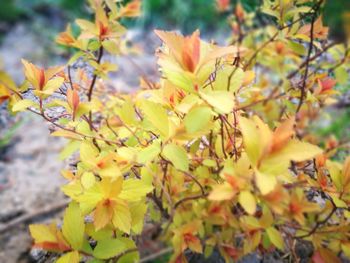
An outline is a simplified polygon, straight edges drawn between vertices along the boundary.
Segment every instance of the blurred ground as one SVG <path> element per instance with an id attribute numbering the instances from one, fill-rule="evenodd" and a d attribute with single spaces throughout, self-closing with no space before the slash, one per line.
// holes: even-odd
<path id="1" fill-rule="evenodd" d="M 20 116 L 20 124 L 13 137 L 12 144 L 0 158 L 0 229 L 5 227 L 14 220 L 42 209 L 56 203 L 62 202 L 64 197 L 59 188 L 65 180 L 58 174 L 64 164 L 58 161 L 58 154 L 64 142 L 58 138 L 50 137 L 47 125 L 38 117 L 26 113 Z M 45 49 L 45 42 L 24 24 L 19 24 L 10 31 L 3 40 L 0 50 L 0 58 L 4 68 L 19 84 L 22 80 L 23 74 L 20 59 L 24 58 L 45 64 L 48 59 Z M 0 234 L 0 262 L 8 263 L 17 262 L 28 262 L 27 257 L 31 244 L 27 226 L 20 224 L 12 229 Z"/>
<path id="2" fill-rule="evenodd" d="M 62 146 L 63 141 L 49 135 L 47 127 L 40 118 L 25 114 L 23 117 L 23 123 L 16 133 L 13 147 L 6 153 L 7 157 L 4 161 L 0 162 L 0 178 L 3 183 L 0 192 L 0 201 L 1 205 L 0 218 L 0 228 L 17 217 L 37 211 L 54 204 L 62 202 L 64 197 L 59 188 L 63 183 L 63 178 L 59 176 L 59 171 L 63 166 L 62 162 L 58 162 L 58 153 Z M 29 236 L 27 228 L 20 225 L 0 236 L 0 262 L 17 262 L 22 254 L 29 250 L 31 242 Z"/>

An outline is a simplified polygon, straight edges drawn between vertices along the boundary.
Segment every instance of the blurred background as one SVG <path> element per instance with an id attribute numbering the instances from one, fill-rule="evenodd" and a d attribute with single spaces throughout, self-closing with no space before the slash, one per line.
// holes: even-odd
<path id="1" fill-rule="evenodd" d="M 58 188 L 65 182 L 59 175 L 60 171 L 66 164 L 60 161 L 59 153 L 63 146 L 63 140 L 50 137 L 48 128 L 42 120 L 30 114 L 22 114 L 17 117 L 7 114 L 6 105 L 2 104 L 0 110 L 0 262 L 39 262 L 40 255 L 32 255 L 28 257 L 31 243 L 26 226 L 11 223 L 28 214 L 33 214 L 43 207 L 64 202 L 64 197 Z M 77 18 L 91 18 L 85 0 L 0 0 L 0 71 L 6 71 L 19 85 L 23 80 L 21 58 L 46 67 L 50 65 L 64 64 L 70 56 L 70 51 L 57 46 L 54 41 L 57 33 L 64 30 L 67 23 L 72 22 Z M 231 14 L 227 12 L 219 12 L 214 0 L 144 0 L 143 5 L 143 15 L 135 20 L 122 21 L 131 29 L 127 37 L 142 51 L 140 55 L 130 58 L 118 58 L 116 62 L 122 65 L 118 73 L 112 77 L 113 86 L 125 90 L 135 89 L 139 83 L 133 76 L 136 64 L 141 73 L 157 78 L 157 69 L 154 54 L 155 49 L 160 43 L 154 36 L 152 32 L 154 28 L 180 31 L 187 34 L 199 28 L 204 39 L 214 39 L 221 44 L 227 42 L 231 33 L 228 19 Z M 321 125 L 314 128 L 316 132 L 325 137 L 334 136 L 338 139 L 349 136 L 350 111 L 348 106 L 333 110 L 332 115 L 336 117 L 327 120 Z M 344 1 L 333 1 L 339 4 L 331 6 L 327 18 L 331 22 L 331 33 L 337 38 L 337 17 Z M 260 4 L 260 0 L 242 0 L 241 3 L 246 11 L 254 11 Z M 349 83 L 342 87 L 349 95 Z M 238 2 L 231 0 L 232 6 Z M 269 20 L 264 16 L 260 17 L 264 20 Z M 50 217 L 59 217 L 57 213 Z M 10 225 L 11 229 L 3 229 Z"/>

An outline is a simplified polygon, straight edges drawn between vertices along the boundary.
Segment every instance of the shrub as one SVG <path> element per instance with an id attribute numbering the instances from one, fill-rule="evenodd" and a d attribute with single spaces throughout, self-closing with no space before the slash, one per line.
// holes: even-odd
<path id="1" fill-rule="evenodd" d="M 66 66 L 43 69 L 23 60 L 26 83 L 19 88 L 8 87 L 7 94 L 11 94 L 10 110 L 15 112 L 27 110 L 41 116 L 56 128 L 52 135 L 67 138 L 69 142 L 61 154 L 64 159 L 77 152 L 75 169 L 61 171 L 68 182 L 61 190 L 72 199 L 64 215 L 63 226 L 36 224 L 30 226 L 34 246 L 62 254 L 57 262 L 130 262 L 139 261 L 136 237 L 142 234 L 145 218 L 156 230 L 160 226 L 158 235 L 173 248 L 172 262 L 187 262 L 186 253 L 203 253 L 208 257 L 215 248 L 228 263 L 252 252 L 264 254 L 274 251 L 286 252 L 292 260 L 296 260 L 295 244 L 302 240 L 310 241 L 314 249 L 312 258 L 316 262 L 339 262 L 339 256 L 350 256 L 349 217 L 350 157 L 342 164 L 331 159 L 339 148 L 346 146 L 346 142 L 333 140 L 323 144 L 324 150 L 317 146 L 319 138 L 308 132 L 307 127 L 319 114 L 324 106 L 335 102 L 335 85 L 348 83 L 348 45 L 327 40 L 327 29 L 322 22 L 322 1 L 264 1 L 260 11 L 274 18 L 263 27 L 258 27 L 254 13 L 247 13 L 239 3 L 234 9 L 232 45 L 224 47 L 202 41 L 198 31 L 187 37 L 172 32 L 154 31 L 164 44 L 157 52 L 161 75 L 160 81 L 154 84 L 144 77 L 140 81 L 140 90 L 130 94 L 117 94 L 107 87 L 104 80 L 117 67 L 102 59 L 105 53 L 117 55 L 125 51 L 125 43 L 122 37 L 126 29 L 118 22 L 121 18 L 138 16 L 140 1 L 134 1 L 122 7 L 119 2 L 105 0 L 101 1 L 89 1 L 96 15 L 94 23 L 79 19 L 75 22 L 81 29 L 79 35 L 73 35 L 69 27 L 56 38 L 59 44 L 75 48 L 77 52 Z M 71 67 L 78 58 L 86 63 L 81 68 Z M 230 8 L 225 1 L 221 1 L 222 9 Z"/>

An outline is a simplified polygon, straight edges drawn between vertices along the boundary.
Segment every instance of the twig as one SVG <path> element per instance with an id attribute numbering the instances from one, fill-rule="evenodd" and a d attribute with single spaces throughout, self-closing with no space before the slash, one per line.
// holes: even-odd
<path id="1" fill-rule="evenodd" d="M 169 247 L 164 249 L 163 249 L 156 253 L 154 253 L 141 259 L 140 262 L 140 263 L 144 263 L 149 262 L 160 257 L 173 251 L 173 249 Z"/>
<path id="2" fill-rule="evenodd" d="M 337 208 L 335 205 L 332 210 L 328 215 L 326 218 L 321 221 L 318 221 L 312 229 L 306 234 L 300 236 L 296 236 L 296 238 L 299 238 L 297 239 L 308 237 L 315 233 L 319 227 L 320 226 L 326 223 L 332 216 L 332 215 L 336 212 Z"/>
<path id="3" fill-rule="evenodd" d="M 311 20 L 310 39 L 309 47 L 307 56 L 306 60 L 306 64 L 305 67 L 306 67 L 301 88 L 301 93 L 299 103 L 297 107 L 296 112 L 297 114 L 300 110 L 302 105 L 303 105 L 304 99 L 306 95 L 306 85 L 308 74 L 310 59 L 312 52 L 313 48 L 314 36 L 314 25 L 316 17 L 316 13 L 312 16 Z M 322 1 L 319 2 L 322 3 Z M 318 8 L 315 10 L 316 11 Z"/>
<path id="4" fill-rule="evenodd" d="M 128 249 L 119 254 L 112 259 L 112 262 L 118 262 L 119 259 L 125 255 L 129 253 L 132 253 L 138 251 L 138 249 L 136 248 L 131 248 L 129 249 Z"/>
<path id="5" fill-rule="evenodd" d="M 307 64 L 313 61 L 319 57 L 323 54 L 329 49 L 338 44 L 340 44 L 337 42 L 333 42 L 322 48 L 324 49 L 318 52 L 313 56 L 309 58 L 308 63 L 306 59 L 299 67 L 299 68 L 287 75 L 287 79 L 291 79 L 297 75 L 300 70 L 304 68 Z"/>
<path id="6" fill-rule="evenodd" d="M 174 208 L 175 209 L 181 204 L 184 202 L 192 200 L 194 200 L 206 197 L 208 196 L 208 193 L 204 193 L 206 194 L 201 194 L 193 196 L 186 197 L 182 199 L 175 203 Z"/>
<path id="7" fill-rule="evenodd" d="M 92 97 L 93 89 L 95 85 L 95 83 L 97 79 L 97 75 L 96 72 L 93 76 L 93 78 L 88 91 L 87 98 L 88 96 L 88 101 L 91 101 Z M 101 44 L 101 48 L 100 46 L 98 57 L 96 61 L 99 65 L 100 64 L 103 54 L 103 47 Z"/>
<path id="8" fill-rule="evenodd" d="M 49 214 L 57 212 L 63 209 L 68 205 L 69 201 L 63 201 L 63 202 L 41 209 L 25 214 L 2 226 L 0 229 L 0 234 L 2 234 L 10 230 L 19 225 L 25 223 L 29 223 L 27 222 L 32 221 L 37 218 L 40 217 L 49 215 Z"/>

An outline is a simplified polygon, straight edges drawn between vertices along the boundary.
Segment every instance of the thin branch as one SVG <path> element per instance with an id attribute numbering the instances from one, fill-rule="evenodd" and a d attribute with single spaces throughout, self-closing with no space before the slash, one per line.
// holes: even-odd
<path id="1" fill-rule="evenodd" d="M 169 248 L 165 248 L 156 253 L 154 253 L 150 255 L 143 258 L 141 258 L 140 263 L 143 263 L 150 262 L 164 255 L 172 252 L 173 250 L 173 248 L 167 247 Z"/>
<path id="2" fill-rule="evenodd" d="M 90 102 L 92 98 L 93 90 L 97 79 L 97 75 L 96 72 L 93 76 L 93 78 L 88 91 L 87 98 L 88 96 L 88 101 Z M 100 63 L 101 62 L 104 50 L 102 44 L 101 47 L 100 46 L 98 57 L 96 61 L 99 65 Z"/>
<path id="3" fill-rule="evenodd" d="M 310 59 L 312 52 L 313 48 L 314 36 L 314 25 L 316 17 L 316 13 L 312 16 L 311 23 L 310 36 L 310 40 L 308 52 L 306 60 L 306 64 L 305 67 L 306 67 L 301 88 L 301 93 L 299 103 L 297 107 L 296 112 L 297 114 L 300 110 L 302 105 L 303 105 L 304 99 L 306 95 L 306 85 L 309 67 Z M 322 1 L 319 2 L 322 3 Z"/>
<path id="4" fill-rule="evenodd" d="M 303 238 L 308 237 L 315 233 L 319 227 L 327 222 L 332 216 L 335 212 L 336 212 L 337 208 L 335 205 L 332 210 L 325 219 L 322 220 L 317 222 L 315 225 L 307 234 L 299 236 L 296 236 L 296 238 Z"/>
<path id="5" fill-rule="evenodd" d="M 62 210 L 68 205 L 69 201 L 63 201 L 63 202 L 41 209 L 25 214 L 15 219 L 4 225 L 0 228 L 0 234 L 2 234 L 6 232 L 11 230 L 21 224 L 30 222 L 38 218 L 43 217 Z"/>
<path id="6" fill-rule="evenodd" d="M 187 201 L 195 200 L 197 199 L 204 198 L 208 196 L 208 193 L 204 193 L 206 194 L 202 194 L 186 197 L 180 200 L 175 203 L 174 208 L 175 209 L 181 204 Z"/>
<path id="7" fill-rule="evenodd" d="M 128 249 L 119 254 L 110 260 L 112 260 L 112 262 L 118 262 L 119 259 L 123 256 L 129 253 L 132 253 L 138 251 L 138 249 L 136 248 L 132 248 Z"/>
<path id="8" fill-rule="evenodd" d="M 184 174 L 192 179 L 199 187 L 202 193 L 202 195 L 205 195 L 205 192 L 204 188 L 198 180 L 194 176 L 189 173 L 185 172 Z"/>

